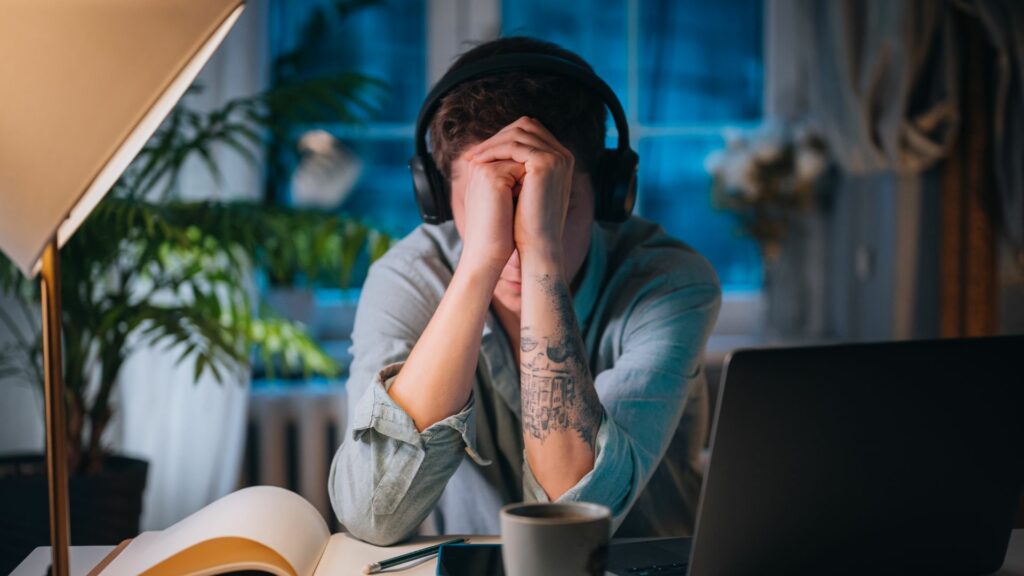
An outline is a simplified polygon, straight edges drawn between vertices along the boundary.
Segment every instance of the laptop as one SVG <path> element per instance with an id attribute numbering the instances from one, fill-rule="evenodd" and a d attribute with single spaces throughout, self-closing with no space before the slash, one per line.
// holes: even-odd
<path id="1" fill-rule="evenodd" d="M 687 574 L 692 576 L 762 574 L 989 574 L 999 569 L 1004 559 L 1024 479 L 1024 336 L 738 351 L 729 358 L 722 380 L 712 436 L 711 454 L 692 539 L 665 539 L 610 547 L 609 570 L 616 575 Z"/>

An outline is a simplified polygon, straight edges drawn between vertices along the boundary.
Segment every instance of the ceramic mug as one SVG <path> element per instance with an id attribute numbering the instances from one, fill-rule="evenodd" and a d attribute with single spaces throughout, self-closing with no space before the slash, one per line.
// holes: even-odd
<path id="1" fill-rule="evenodd" d="M 503 564 L 507 576 L 604 576 L 611 528 L 611 512 L 606 506 L 589 503 L 543 503 L 521 504 L 503 506 L 500 513 Z"/>

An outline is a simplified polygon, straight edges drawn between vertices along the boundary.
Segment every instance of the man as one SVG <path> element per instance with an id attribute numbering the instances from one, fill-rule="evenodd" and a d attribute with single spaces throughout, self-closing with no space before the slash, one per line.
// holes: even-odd
<path id="1" fill-rule="evenodd" d="M 619 535 L 685 535 L 691 531 L 701 477 L 697 457 L 707 435 L 707 391 L 699 360 L 719 307 L 721 289 L 708 262 L 653 224 L 634 217 L 617 226 L 595 222 L 594 168 L 604 147 L 606 108 L 590 87 L 556 74 L 514 71 L 467 80 L 446 93 L 430 123 L 431 155 L 450 185 L 453 222 L 420 226 L 373 265 L 364 286 L 353 333 L 353 362 L 348 384 L 351 430 L 332 462 L 328 488 L 337 517 L 355 536 L 376 544 L 391 544 L 413 533 L 431 513 L 431 528 L 442 533 L 499 533 L 498 508 L 514 501 L 590 501 L 610 506 Z M 452 71 L 501 53 L 552 55 L 591 70 L 580 57 L 554 45 L 527 38 L 506 38 L 483 44 L 461 56 Z"/>

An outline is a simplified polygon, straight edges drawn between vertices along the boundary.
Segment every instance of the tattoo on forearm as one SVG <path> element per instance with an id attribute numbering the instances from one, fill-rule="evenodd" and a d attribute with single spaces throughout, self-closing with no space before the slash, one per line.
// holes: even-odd
<path id="1" fill-rule="evenodd" d="M 538 340 L 530 334 L 524 332 L 521 336 L 521 343 L 520 347 L 522 352 L 531 352 L 536 349 L 539 344 Z"/>
<path id="2" fill-rule="evenodd" d="M 543 442 L 552 431 L 575 430 L 582 440 L 593 449 L 602 416 L 602 408 L 593 386 L 572 304 L 572 300 L 565 282 L 547 275 L 542 275 L 532 279 L 540 284 L 542 295 L 548 299 L 555 311 L 555 327 L 551 334 L 536 335 L 532 326 L 521 327 L 521 373 L 523 426 L 526 434 Z"/>

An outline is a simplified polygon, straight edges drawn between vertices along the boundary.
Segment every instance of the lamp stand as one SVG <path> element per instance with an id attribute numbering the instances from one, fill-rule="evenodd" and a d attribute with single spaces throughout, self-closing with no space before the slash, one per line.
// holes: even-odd
<path id="1" fill-rule="evenodd" d="M 70 544 L 69 539 L 67 460 L 64 447 L 66 442 L 65 397 L 62 373 L 62 349 L 59 246 L 55 235 L 50 241 L 43 254 L 40 278 L 42 318 L 46 436 L 46 454 L 48 474 L 50 535 L 52 558 L 51 575 L 65 576 L 69 574 L 68 552 Z"/>

